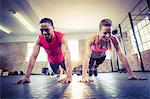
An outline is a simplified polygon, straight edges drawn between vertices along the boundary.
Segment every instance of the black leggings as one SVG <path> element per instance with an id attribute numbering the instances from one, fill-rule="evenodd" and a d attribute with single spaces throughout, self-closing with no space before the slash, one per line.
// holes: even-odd
<path id="1" fill-rule="evenodd" d="M 90 58 L 89 65 L 89 69 L 93 68 L 93 66 L 94 65 L 95 67 L 94 68 L 96 68 L 101 64 L 102 64 L 106 57 L 105 55 L 104 57 L 100 58 Z M 95 60 L 96 62 L 95 66 L 94 64 Z"/>

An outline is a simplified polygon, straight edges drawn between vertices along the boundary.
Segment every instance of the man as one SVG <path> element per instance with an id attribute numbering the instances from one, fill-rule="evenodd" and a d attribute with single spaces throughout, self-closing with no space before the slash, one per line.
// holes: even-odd
<path id="1" fill-rule="evenodd" d="M 99 64 L 103 63 L 103 62 L 105 59 L 106 55 L 106 51 L 109 49 L 111 52 L 111 45 L 115 45 L 114 46 L 123 64 L 128 71 L 129 77 L 129 79 L 137 79 L 132 70 L 131 69 L 126 57 L 122 51 L 121 50 L 119 42 L 117 38 L 113 34 L 112 36 L 111 27 L 112 23 L 110 19 L 105 19 L 100 22 L 99 27 L 100 33 L 89 36 L 86 42 L 85 49 L 86 49 L 83 61 L 83 69 L 82 78 L 81 82 L 88 82 L 90 81 L 87 76 L 87 63 L 89 60 L 89 76 L 93 75 L 92 74 L 92 68 L 94 68 L 94 73 L 96 77 L 97 73 L 96 68 L 97 68 Z M 94 62 L 96 62 L 95 66 L 94 63 Z"/>
<path id="2" fill-rule="evenodd" d="M 72 71 L 71 66 L 70 53 L 68 47 L 67 42 L 64 35 L 62 33 L 55 31 L 54 30 L 53 21 L 51 19 L 47 18 L 44 18 L 39 22 L 41 34 L 39 34 L 38 38 L 34 47 L 33 50 L 32 54 L 29 61 L 28 67 L 26 73 L 24 77 L 25 78 L 16 82 L 19 83 L 30 83 L 30 76 L 35 63 L 35 62 L 40 50 L 40 47 L 43 47 L 45 50 L 47 54 L 48 58 L 48 60 L 52 69 L 54 73 L 59 74 L 59 65 L 66 71 L 67 75 L 67 77 L 63 79 L 59 80 L 59 82 L 64 83 L 70 83 L 72 79 Z"/>

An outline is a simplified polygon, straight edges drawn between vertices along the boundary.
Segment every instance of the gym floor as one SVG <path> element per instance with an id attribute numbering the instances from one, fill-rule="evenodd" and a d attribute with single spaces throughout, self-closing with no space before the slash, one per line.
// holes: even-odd
<path id="1" fill-rule="evenodd" d="M 82 83 L 78 82 L 81 78 L 81 76 L 73 75 L 73 79 L 72 83 L 68 84 L 65 84 L 57 83 L 58 77 L 57 79 L 56 75 L 52 76 L 40 75 L 31 75 L 31 83 L 27 84 L 13 84 L 12 82 L 16 81 L 15 80 L 23 78 L 24 77 L 19 75 L 15 76 L 1 77 L 1 82 L 0 91 L 1 99 L 28 99 L 32 98 L 37 99 L 64 99 L 103 99 L 150 99 L 150 80 L 128 80 L 128 76 L 127 73 L 98 73 L 98 77 L 92 77 L 90 78 L 94 80 L 94 82 L 88 83 Z M 143 76 L 147 78 L 150 78 L 150 73 L 148 72 L 136 72 L 137 77 L 138 76 Z M 66 75 L 61 75 L 62 78 Z"/>

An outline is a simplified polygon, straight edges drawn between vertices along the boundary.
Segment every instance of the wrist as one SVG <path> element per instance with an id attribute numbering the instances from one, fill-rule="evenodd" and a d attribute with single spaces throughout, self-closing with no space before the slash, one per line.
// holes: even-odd
<path id="1" fill-rule="evenodd" d="M 82 77 L 83 79 L 87 78 L 87 75 L 83 75 Z"/>
<path id="2" fill-rule="evenodd" d="M 24 78 L 28 78 L 29 80 L 29 76 L 27 75 L 26 74 Z"/>
<path id="3" fill-rule="evenodd" d="M 72 78 L 72 75 L 67 75 L 67 78 Z"/>
<path id="4" fill-rule="evenodd" d="M 136 75 L 132 72 L 129 72 L 128 74 L 129 76 L 133 76 Z"/>
<path id="5" fill-rule="evenodd" d="M 68 69 L 70 70 L 66 70 L 67 75 L 72 75 L 72 70 Z"/>

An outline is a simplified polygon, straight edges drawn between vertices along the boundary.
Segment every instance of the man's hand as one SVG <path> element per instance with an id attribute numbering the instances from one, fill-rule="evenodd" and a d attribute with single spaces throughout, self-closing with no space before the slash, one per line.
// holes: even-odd
<path id="1" fill-rule="evenodd" d="M 25 78 L 21 80 L 17 80 L 17 81 L 13 83 L 18 84 L 30 83 L 31 82 L 29 78 L 25 77 Z"/>
<path id="2" fill-rule="evenodd" d="M 71 77 L 68 77 L 61 79 L 57 82 L 62 83 L 71 83 L 72 82 L 72 78 Z"/>
<path id="3" fill-rule="evenodd" d="M 82 80 L 81 78 L 80 82 L 85 83 L 93 82 L 93 80 L 90 80 L 86 77 L 82 77 Z"/>

